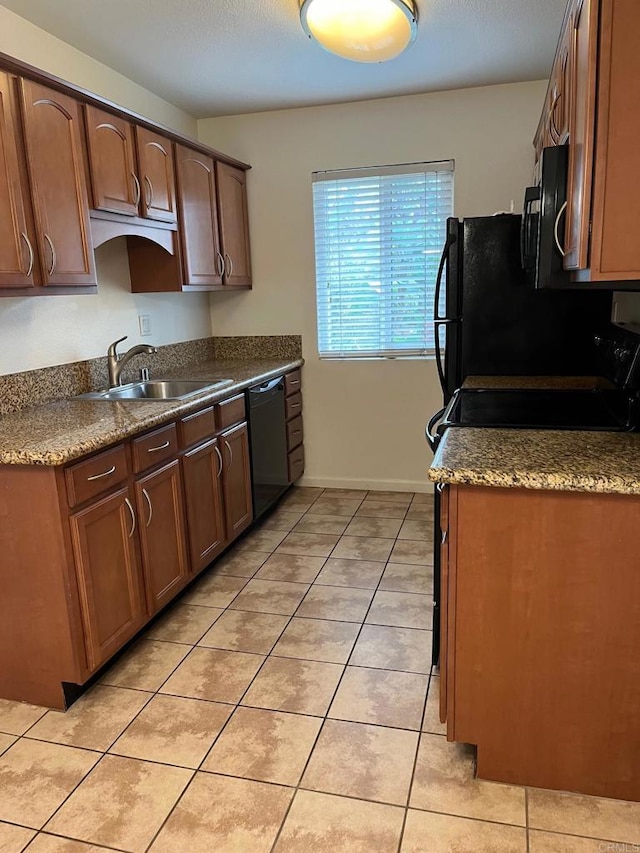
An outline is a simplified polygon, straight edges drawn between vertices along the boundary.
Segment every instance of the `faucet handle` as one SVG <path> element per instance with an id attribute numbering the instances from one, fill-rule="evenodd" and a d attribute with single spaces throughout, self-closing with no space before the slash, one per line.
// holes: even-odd
<path id="1" fill-rule="evenodd" d="M 115 341 L 109 346 L 108 351 L 108 357 L 118 359 L 117 348 L 118 344 L 122 343 L 123 341 L 127 340 L 128 336 L 126 335 L 121 338 Z"/>

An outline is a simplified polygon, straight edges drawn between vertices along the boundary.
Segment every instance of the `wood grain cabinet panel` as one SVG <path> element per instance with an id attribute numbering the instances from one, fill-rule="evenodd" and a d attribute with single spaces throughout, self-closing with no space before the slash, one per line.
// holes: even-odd
<path id="1" fill-rule="evenodd" d="M 176 169 L 180 231 L 185 284 L 192 286 L 219 286 L 223 284 L 224 260 L 220 247 L 216 192 L 216 183 L 214 162 L 212 158 L 184 146 L 176 145 Z"/>
<path id="2" fill-rule="evenodd" d="M 590 212 L 593 171 L 593 154 L 595 130 L 599 0 L 577 0 L 569 25 L 571 34 L 570 59 L 571 99 L 569 163 L 569 174 L 567 192 L 567 209 L 565 235 L 565 269 L 586 269 L 588 264 Z"/>
<path id="3" fill-rule="evenodd" d="M 24 118 L 24 132 L 28 166 L 33 198 L 36 234 L 42 266 L 42 281 L 44 285 L 83 286 L 96 284 L 95 264 L 90 235 L 87 191 L 82 138 L 80 104 L 73 98 L 35 82 L 22 78 L 19 82 Z"/>
<path id="4" fill-rule="evenodd" d="M 32 287 L 36 285 L 39 268 L 36 252 L 37 247 L 31 214 L 31 204 L 24 166 L 19 160 L 18 137 L 18 118 L 12 85 L 14 80 L 8 75 L 0 72 L 0 288 Z"/>
<path id="5" fill-rule="evenodd" d="M 251 286 L 252 280 L 247 199 L 245 171 L 218 161 L 216 167 L 221 246 L 224 259 L 224 282 L 226 286 Z"/>
<path id="6" fill-rule="evenodd" d="M 202 570 L 221 552 L 225 545 L 225 519 L 223 510 L 222 481 L 223 458 L 219 448 L 218 440 L 214 439 L 185 454 L 183 458 L 183 474 L 187 520 L 192 569 L 196 572 Z"/>
<path id="7" fill-rule="evenodd" d="M 222 473 L 227 539 L 232 542 L 251 522 L 253 515 L 252 505 L 251 480 L 248 435 L 248 428 L 246 423 L 221 433 L 220 442 L 224 464 Z"/>
<path id="8" fill-rule="evenodd" d="M 144 611 L 135 544 L 135 518 L 131 492 L 127 487 L 70 517 L 71 529 L 88 667 L 92 672 L 106 661 L 140 628 L 144 620 Z"/>
<path id="9" fill-rule="evenodd" d="M 187 559 L 182 488 L 179 461 L 175 460 L 163 468 L 135 482 L 137 514 L 142 556 L 142 562 L 149 613 L 153 614 L 167 604 L 188 580 L 189 568 Z"/>
<path id="10" fill-rule="evenodd" d="M 142 200 L 142 212 L 145 217 L 162 221 L 177 222 L 175 183 L 173 159 L 173 143 L 170 139 L 140 126 L 135 126 Z"/>
<path id="11" fill-rule="evenodd" d="M 134 216 L 138 215 L 139 205 L 141 198 L 141 189 L 136 167 L 133 126 L 122 118 L 90 105 L 85 105 L 85 113 L 93 208 L 100 210 Z"/>

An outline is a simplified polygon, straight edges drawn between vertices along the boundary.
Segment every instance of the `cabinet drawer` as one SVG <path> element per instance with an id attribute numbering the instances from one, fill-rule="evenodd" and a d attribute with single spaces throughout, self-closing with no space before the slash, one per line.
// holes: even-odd
<path id="1" fill-rule="evenodd" d="M 180 445 L 183 449 L 210 438 L 215 434 L 215 418 L 213 405 L 181 419 L 179 423 L 179 431 Z"/>
<path id="2" fill-rule="evenodd" d="M 302 396 L 300 392 L 298 392 L 293 395 L 285 399 L 285 403 L 286 419 L 289 420 L 301 414 L 302 408 Z"/>
<path id="3" fill-rule="evenodd" d="M 294 371 L 285 375 L 285 393 L 287 397 L 301 390 L 301 373 L 300 368 Z"/>
<path id="4" fill-rule="evenodd" d="M 288 422 L 286 426 L 287 434 L 287 447 L 290 452 L 292 450 L 302 443 L 303 439 L 303 425 L 302 416 L 300 415 Z"/>
<path id="5" fill-rule="evenodd" d="M 304 471 L 304 448 L 301 444 L 300 446 L 288 454 L 288 468 L 289 482 L 292 483 L 301 477 Z"/>
<path id="6" fill-rule="evenodd" d="M 170 424 L 138 438 L 132 440 L 133 466 L 134 473 L 139 473 L 176 455 L 178 448 L 176 424 Z"/>
<path id="7" fill-rule="evenodd" d="M 245 399 L 243 393 L 222 402 L 217 405 L 217 424 L 219 429 L 225 429 L 237 423 L 242 422 L 245 418 Z"/>
<path id="8" fill-rule="evenodd" d="M 117 485 L 127 478 L 128 474 L 127 456 L 124 445 L 119 445 L 95 456 L 71 466 L 65 470 L 65 476 L 69 505 L 71 507 L 76 506 Z"/>

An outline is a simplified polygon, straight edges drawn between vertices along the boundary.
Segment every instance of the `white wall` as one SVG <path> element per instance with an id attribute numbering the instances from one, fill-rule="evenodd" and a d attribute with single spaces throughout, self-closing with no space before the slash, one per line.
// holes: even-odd
<path id="1" fill-rule="evenodd" d="M 212 326 L 215 335 L 302 333 L 305 360 L 304 377 L 305 440 L 308 483 L 323 485 L 427 489 L 426 471 L 431 459 L 424 438 L 424 424 L 442 400 L 432 360 L 320 362 L 317 355 L 311 172 L 318 170 L 455 158 L 455 214 L 461 217 L 509 210 L 512 199 L 518 212 L 532 169 L 532 141 L 546 89 L 546 82 L 534 82 L 372 101 L 202 120 L 198 122 L 199 139 L 253 164 L 248 179 L 254 290 L 245 294 L 211 295 Z"/>
<path id="2" fill-rule="evenodd" d="M 137 314 L 151 314 L 153 333 L 146 341 L 158 345 L 207 336 L 211 333 L 207 295 L 197 294 L 131 295 L 125 241 L 120 239 L 103 246 L 96 253 L 99 289 L 98 295 L 0 298 L 0 374 L 4 374 L 104 355 L 109 342 L 127 333 L 135 343 L 138 338 Z M 197 126 L 193 118 L 135 83 L 0 6 L 0 50 L 10 55 L 110 99 L 149 118 L 195 137 Z"/>

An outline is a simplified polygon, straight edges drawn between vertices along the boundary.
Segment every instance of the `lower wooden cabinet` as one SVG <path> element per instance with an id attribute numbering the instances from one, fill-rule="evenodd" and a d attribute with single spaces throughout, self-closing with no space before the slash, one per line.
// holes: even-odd
<path id="1" fill-rule="evenodd" d="M 81 614 L 88 668 L 94 670 L 107 660 L 131 637 L 139 630 L 145 618 L 141 580 L 137 560 L 135 532 L 136 518 L 130 488 L 124 488 L 71 516 L 70 521 Z"/>
<path id="2" fill-rule="evenodd" d="M 222 504 L 222 489 L 221 480 L 223 465 L 223 458 L 216 438 L 186 453 L 182 459 L 185 498 L 189 535 L 189 542 L 192 570 L 197 572 L 205 568 L 223 549 L 226 543 L 225 522 Z"/>
<path id="3" fill-rule="evenodd" d="M 148 611 L 151 616 L 166 605 L 189 580 L 189 567 L 185 538 L 184 505 L 179 460 L 175 459 L 171 463 L 139 480 L 135 484 L 138 525 Z"/>
<path id="4" fill-rule="evenodd" d="M 253 516 L 252 511 L 251 482 L 249 449 L 247 424 L 244 423 L 221 434 L 220 439 L 223 450 L 223 458 L 224 462 L 222 476 L 226 523 L 227 540 L 232 540 L 250 524 Z"/>

